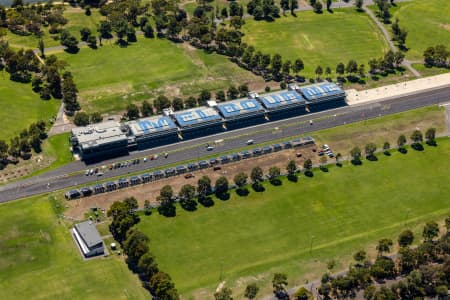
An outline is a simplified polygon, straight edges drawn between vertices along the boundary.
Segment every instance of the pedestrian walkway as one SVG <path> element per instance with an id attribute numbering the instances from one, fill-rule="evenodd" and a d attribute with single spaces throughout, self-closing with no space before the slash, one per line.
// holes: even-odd
<path id="1" fill-rule="evenodd" d="M 347 102 L 350 105 L 354 105 L 368 102 L 405 96 L 422 91 L 450 86 L 450 73 L 449 73 L 423 78 L 399 83 L 366 90 L 358 91 L 354 89 L 346 90 Z"/>

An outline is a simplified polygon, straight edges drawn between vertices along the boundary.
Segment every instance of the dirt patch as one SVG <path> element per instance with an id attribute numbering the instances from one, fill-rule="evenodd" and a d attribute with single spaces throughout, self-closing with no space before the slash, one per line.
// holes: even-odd
<path id="1" fill-rule="evenodd" d="M 315 151 L 317 146 L 311 145 L 297 149 L 289 149 L 224 165 L 220 165 L 221 169 L 216 171 L 211 168 L 200 170 L 193 172 L 194 177 L 187 179 L 182 175 L 164 179 L 154 182 L 94 196 L 67 202 L 69 207 L 65 215 L 72 218 L 82 219 L 86 211 L 93 207 L 99 207 L 107 210 L 114 201 L 119 201 L 132 196 L 138 200 L 140 208 L 146 199 L 152 203 L 156 203 L 156 198 L 164 185 L 171 185 L 176 194 L 184 184 L 191 184 L 196 186 L 198 180 L 201 176 L 206 175 L 210 177 L 213 184 L 221 176 L 226 176 L 232 185 L 235 174 L 242 172 L 249 174 L 251 169 L 255 166 L 260 166 L 266 175 L 270 167 L 278 166 L 283 173 L 289 160 L 295 160 L 298 166 L 302 166 L 305 160 L 309 158 L 315 164 L 319 162 L 319 157 Z M 302 154 L 301 157 L 297 157 L 298 152 Z"/>
<path id="2" fill-rule="evenodd" d="M 445 24 L 441 23 L 439 26 L 439 27 L 444 29 L 445 30 L 450 31 L 450 24 Z"/>

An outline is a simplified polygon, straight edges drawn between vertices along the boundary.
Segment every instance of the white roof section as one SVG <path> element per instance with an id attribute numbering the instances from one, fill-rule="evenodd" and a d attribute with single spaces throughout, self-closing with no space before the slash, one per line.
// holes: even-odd
<path id="1" fill-rule="evenodd" d="M 126 140 L 127 138 L 126 133 L 121 130 L 121 124 L 115 121 L 108 121 L 106 122 L 89 125 L 84 127 L 77 127 L 72 129 L 72 134 L 78 141 L 82 148 L 86 148 L 93 147 L 118 141 Z"/>

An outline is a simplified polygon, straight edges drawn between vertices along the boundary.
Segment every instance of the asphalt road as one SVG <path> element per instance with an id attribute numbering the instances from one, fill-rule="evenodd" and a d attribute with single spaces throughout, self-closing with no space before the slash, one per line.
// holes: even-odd
<path id="1" fill-rule="evenodd" d="M 450 86 L 426 91 L 412 95 L 358 105 L 348 106 L 273 122 L 227 132 L 143 151 L 133 153 L 127 156 L 87 166 L 83 162 L 79 161 L 68 164 L 56 170 L 37 176 L 0 187 L 0 202 L 5 202 L 42 193 L 58 190 L 81 184 L 92 185 L 98 179 L 94 176 L 85 176 L 84 172 L 73 174 L 75 172 L 120 161 L 141 157 L 151 154 L 169 152 L 169 156 L 165 159 L 161 156 L 156 160 L 106 172 L 100 179 L 124 175 L 134 172 L 162 166 L 217 153 L 228 151 L 239 148 L 245 147 L 247 139 L 254 139 L 256 144 L 284 138 L 289 141 L 289 137 L 302 134 L 307 135 L 308 132 L 319 130 L 413 109 L 420 107 L 444 103 L 450 100 Z M 205 145 L 223 138 L 223 144 L 219 145 L 211 152 L 206 151 Z M 281 129 L 275 131 L 275 126 Z M 308 123 L 313 119 L 313 124 Z"/>

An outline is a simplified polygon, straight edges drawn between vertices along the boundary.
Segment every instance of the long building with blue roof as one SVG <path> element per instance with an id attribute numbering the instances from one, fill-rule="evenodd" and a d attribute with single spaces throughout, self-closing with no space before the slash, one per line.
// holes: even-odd
<path id="1" fill-rule="evenodd" d="M 261 104 L 257 100 L 249 98 L 251 99 L 240 99 L 221 103 L 216 106 L 217 109 L 224 118 L 228 129 L 243 127 L 255 124 L 264 122 L 265 111 Z"/>
<path id="2" fill-rule="evenodd" d="M 262 104 L 265 108 L 270 119 L 276 119 L 290 116 L 295 115 L 299 115 L 305 112 L 306 101 L 298 92 L 294 91 L 281 91 L 264 95 L 257 98 Z"/>
<path id="3" fill-rule="evenodd" d="M 180 128 L 181 133 L 184 138 L 190 138 L 213 133 L 223 130 L 223 119 L 216 110 L 210 107 L 199 107 L 174 113 L 172 116 Z"/>
<path id="4" fill-rule="evenodd" d="M 135 142 L 138 149 L 142 149 L 147 148 L 153 146 L 157 146 L 165 144 L 172 143 L 178 141 L 178 129 L 176 125 L 173 120 L 169 117 L 165 116 L 156 116 L 154 117 L 150 117 L 128 122 L 128 126 L 130 130 L 130 135 L 135 138 Z"/>
<path id="5" fill-rule="evenodd" d="M 311 108 L 318 110 L 335 107 L 342 105 L 345 101 L 345 92 L 337 85 L 335 83 L 325 82 L 326 83 L 321 83 L 298 88 L 297 89 L 309 103 Z"/>

